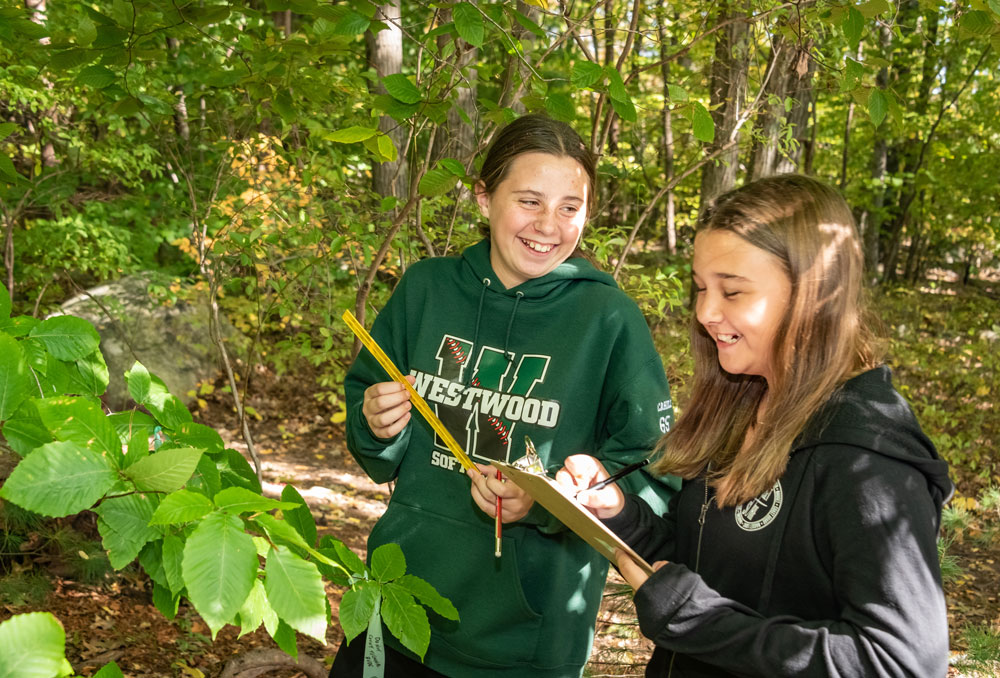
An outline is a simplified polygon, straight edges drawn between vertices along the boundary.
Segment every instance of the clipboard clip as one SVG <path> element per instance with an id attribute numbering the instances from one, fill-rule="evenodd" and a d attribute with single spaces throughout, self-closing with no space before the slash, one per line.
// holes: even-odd
<path id="1" fill-rule="evenodd" d="M 511 465 L 519 470 L 530 473 L 545 475 L 545 470 L 540 458 L 537 453 L 535 447 L 529 437 L 525 435 L 525 444 L 526 454 L 522 457 L 514 461 Z"/>

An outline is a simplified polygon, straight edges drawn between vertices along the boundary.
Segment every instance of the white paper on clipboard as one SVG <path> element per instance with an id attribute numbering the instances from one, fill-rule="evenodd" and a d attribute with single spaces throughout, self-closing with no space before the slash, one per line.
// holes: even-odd
<path id="1" fill-rule="evenodd" d="M 653 573 L 652 567 L 630 547 L 611 531 L 586 508 L 566 493 L 568 489 L 544 475 L 520 470 L 512 465 L 497 461 L 491 461 L 492 465 L 498 469 L 509 479 L 514 482 L 576 534 L 614 564 L 615 560 L 615 550 L 620 550 L 630 555 L 648 576 Z"/>

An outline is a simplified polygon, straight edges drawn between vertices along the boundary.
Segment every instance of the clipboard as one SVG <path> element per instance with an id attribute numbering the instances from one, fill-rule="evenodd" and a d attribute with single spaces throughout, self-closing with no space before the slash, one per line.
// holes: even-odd
<path id="1" fill-rule="evenodd" d="M 615 563 L 614 551 L 620 550 L 628 554 L 648 576 L 653 574 L 653 568 L 630 547 L 603 524 L 600 520 L 573 498 L 565 493 L 569 490 L 544 474 L 525 471 L 506 463 L 498 461 L 490 461 L 492 465 L 534 498 L 534 499 L 613 564 Z"/>

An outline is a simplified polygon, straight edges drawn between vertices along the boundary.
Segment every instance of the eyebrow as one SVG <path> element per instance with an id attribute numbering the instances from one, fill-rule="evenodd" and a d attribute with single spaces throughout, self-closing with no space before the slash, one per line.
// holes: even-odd
<path id="1" fill-rule="evenodd" d="M 511 192 L 516 195 L 529 195 L 535 197 L 542 198 L 546 196 L 542 193 L 531 189 L 524 189 L 520 190 L 515 190 Z M 558 199 L 562 201 L 569 201 L 582 203 L 585 201 L 577 195 L 567 195 Z"/>
<path id="2" fill-rule="evenodd" d="M 749 283 L 754 281 L 744 276 L 722 272 L 720 273 L 712 273 L 711 276 L 725 280 L 730 280 L 738 282 L 745 282 Z M 700 277 L 697 272 L 692 270 L 692 278 L 696 277 Z"/>

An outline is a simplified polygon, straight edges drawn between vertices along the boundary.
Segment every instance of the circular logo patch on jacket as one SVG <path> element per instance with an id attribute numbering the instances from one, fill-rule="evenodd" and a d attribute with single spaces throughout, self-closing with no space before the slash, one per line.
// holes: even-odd
<path id="1" fill-rule="evenodd" d="M 745 531 L 756 531 L 762 529 L 772 523 L 780 511 L 783 499 L 782 487 L 779 480 L 775 484 L 772 489 L 749 501 L 737 507 L 735 513 L 735 518 L 738 526 Z"/>

